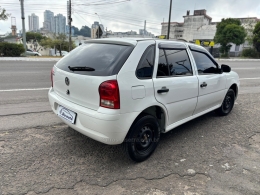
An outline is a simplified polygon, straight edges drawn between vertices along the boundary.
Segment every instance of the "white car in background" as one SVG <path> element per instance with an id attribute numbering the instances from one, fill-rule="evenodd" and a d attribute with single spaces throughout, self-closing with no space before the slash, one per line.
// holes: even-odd
<path id="1" fill-rule="evenodd" d="M 69 52 L 65 51 L 61 51 L 61 53 L 62 55 L 61 56 L 63 56 L 67 55 Z M 56 56 L 60 56 L 60 54 L 59 50 L 58 52 L 57 50 Z"/>
<path id="2" fill-rule="evenodd" d="M 34 51 L 30 49 L 27 49 L 25 53 L 22 55 L 27 56 L 43 56 L 38 52 Z"/>
<path id="3" fill-rule="evenodd" d="M 141 39 L 119 38 L 117 39 L 101 39 L 88 41 L 75 49 L 55 64 L 51 72 L 52 86 L 48 93 L 49 101 L 53 111 L 67 124 L 72 128 L 85 135 L 100 142 L 111 145 L 122 144 L 125 151 L 132 160 L 139 162 L 146 160 L 155 150 L 160 139 L 160 134 L 165 133 L 184 123 L 214 110 L 221 116 L 227 115 L 231 112 L 238 94 L 239 86 L 239 78 L 237 73 L 233 72 L 228 65 L 219 65 L 205 48 L 189 43 L 151 39 Z"/>

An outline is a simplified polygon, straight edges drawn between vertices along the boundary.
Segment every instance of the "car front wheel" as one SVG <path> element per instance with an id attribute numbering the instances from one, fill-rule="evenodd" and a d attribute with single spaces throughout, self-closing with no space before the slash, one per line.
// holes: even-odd
<path id="1" fill-rule="evenodd" d="M 142 115 L 136 120 L 130 129 L 123 144 L 123 148 L 126 153 L 132 160 L 137 162 L 141 162 L 149 158 L 156 148 L 158 144 L 160 137 L 160 129 L 159 124 L 156 118 L 150 115 Z"/>
<path id="2" fill-rule="evenodd" d="M 225 116 L 229 114 L 233 108 L 235 101 L 235 93 L 233 89 L 229 89 L 225 97 L 221 106 L 221 107 L 216 110 L 217 114 L 219 114 L 221 116 Z"/>

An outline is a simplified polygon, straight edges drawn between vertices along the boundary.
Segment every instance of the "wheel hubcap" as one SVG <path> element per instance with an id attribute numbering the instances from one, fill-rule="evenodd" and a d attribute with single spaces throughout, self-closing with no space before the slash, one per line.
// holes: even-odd
<path id="1" fill-rule="evenodd" d="M 151 128 L 152 127 L 150 127 L 146 125 L 147 126 L 142 127 L 140 130 L 137 138 L 136 147 L 139 151 L 143 151 L 147 149 L 151 145 L 153 137 L 153 132 Z"/>
<path id="2" fill-rule="evenodd" d="M 226 96 L 224 104 L 224 109 L 226 110 L 230 108 L 232 104 L 232 98 L 230 96 Z"/>

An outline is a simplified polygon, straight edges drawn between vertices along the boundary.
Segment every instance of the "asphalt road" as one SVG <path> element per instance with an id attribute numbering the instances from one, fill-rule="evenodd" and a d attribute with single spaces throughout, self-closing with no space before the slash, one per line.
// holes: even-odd
<path id="1" fill-rule="evenodd" d="M 50 79 L 50 68 L 57 62 L 16 62 L 0 61 L 0 189 L 0 194 L 26 194 L 30 195 L 41 194 L 158 194 L 183 194 L 187 195 L 198 194 L 260 194 L 260 188 L 260 95 L 260 62 L 227 62 L 223 61 L 219 63 L 230 65 L 234 71 L 238 72 L 241 79 L 241 87 L 238 100 L 231 114 L 226 117 L 219 117 L 213 112 L 189 122 L 162 136 L 159 146 L 153 155 L 146 161 L 142 163 L 134 163 L 128 160 L 122 152 L 120 146 L 108 146 L 97 142 L 86 137 L 64 125 L 59 118 L 52 113 L 48 104 L 47 91 L 51 84 Z"/>

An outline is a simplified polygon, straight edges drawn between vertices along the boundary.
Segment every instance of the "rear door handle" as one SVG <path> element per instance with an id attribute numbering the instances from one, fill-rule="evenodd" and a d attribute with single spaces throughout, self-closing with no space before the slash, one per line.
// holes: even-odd
<path id="1" fill-rule="evenodd" d="M 205 82 L 204 82 L 199 86 L 202 88 L 207 87 L 207 83 Z"/>
<path id="2" fill-rule="evenodd" d="M 170 90 L 168 88 L 164 87 L 161 88 L 163 89 L 158 90 L 157 93 L 166 93 Z"/>

